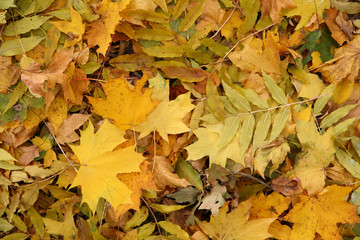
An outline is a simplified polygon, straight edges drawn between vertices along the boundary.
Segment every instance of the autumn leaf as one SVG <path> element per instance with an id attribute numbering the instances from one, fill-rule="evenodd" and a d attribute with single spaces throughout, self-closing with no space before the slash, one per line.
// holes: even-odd
<path id="1" fill-rule="evenodd" d="M 240 150 L 238 137 L 234 137 L 229 144 L 222 148 L 219 147 L 220 135 L 221 130 L 223 129 L 223 125 L 219 123 L 220 124 L 215 124 L 209 125 L 205 128 L 201 127 L 193 131 L 196 136 L 197 136 L 198 140 L 194 143 L 190 145 L 185 148 L 188 152 L 188 156 L 187 160 L 197 160 L 203 158 L 201 157 L 209 156 L 210 160 L 210 166 L 215 163 L 225 167 L 227 158 L 229 158 L 244 165 L 243 158 L 241 158 L 241 154 Z"/>
<path id="2" fill-rule="evenodd" d="M 120 12 L 125 9 L 128 4 L 129 4 L 130 0 L 120 1 L 102 0 L 99 10 L 100 19 L 96 20 L 92 22 L 90 31 L 87 32 L 86 37 L 88 41 L 89 46 L 92 47 L 98 45 L 99 47 L 97 50 L 98 53 L 105 55 L 112 40 L 111 34 L 114 34 L 116 25 L 119 24 L 122 19 Z"/>
<path id="3" fill-rule="evenodd" d="M 141 133 L 140 138 L 145 136 L 152 132 L 157 131 L 162 138 L 168 141 L 168 134 L 177 134 L 187 132 L 191 130 L 184 124 L 182 120 L 195 106 L 191 103 L 190 96 L 190 92 L 185 94 L 179 95 L 176 99 L 171 101 L 165 100 L 159 103 L 155 110 L 149 114 L 144 122 L 139 124 L 134 127 L 135 130 Z"/>
<path id="4" fill-rule="evenodd" d="M 287 1 L 289 0 L 269 0 L 271 1 L 265 0 L 260 0 L 261 4 L 261 17 L 263 18 L 268 15 L 269 15 L 273 22 L 278 22 L 281 20 L 282 16 L 281 11 L 284 10 L 294 8 L 297 6 L 293 0 Z"/>
<path id="5" fill-rule="evenodd" d="M 345 201 L 346 197 L 352 189 L 351 187 L 342 187 L 335 185 L 333 185 L 326 188 L 320 193 L 315 196 L 307 196 L 303 195 L 299 196 L 299 201 L 293 208 L 285 218 L 288 221 L 294 223 L 291 234 L 290 239 L 299 240 L 313 240 L 317 232 L 324 239 L 334 240 L 337 239 L 342 239 L 339 233 L 337 223 L 352 223 L 359 222 L 360 218 L 356 213 L 356 207 L 350 204 Z"/>
<path id="6" fill-rule="evenodd" d="M 304 121 L 298 121 L 296 127 L 298 137 L 302 146 L 304 152 L 303 152 L 302 156 L 297 159 L 294 170 L 296 175 L 300 180 L 301 186 L 310 194 L 316 193 L 321 191 L 324 187 L 325 183 L 325 172 L 326 168 L 334 159 L 335 149 L 333 139 L 333 129 L 329 128 L 323 135 L 320 135 L 317 130 L 315 123 L 312 121 L 308 122 Z"/>
<path id="7" fill-rule="evenodd" d="M 140 172 L 139 165 L 144 158 L 140 154 L 136 153 L 133 146 L 118 150 L 112 151 L 115 147 L 125 141 L 123 137 L 123 132 L 117 127 L 106 121 L 94 135 L 94 127 L 90 121 L 88 127 L 81 134 L 80 141 L 80 145 L 69 145 L 79 160 L 80 166 L 75 179 L 71 186 L 72 187 L 80 185 L 82 189 L 82 201 L 88 203 L 90 209 L 94 211 L 100 197 L 105 198 L 112 206 L 116 207 L 122 204 L 132 204 L 131 196 L 132 191 L 116 177 L 116 174 L 121 173 Z"/>
<path id="8" fill-rule="evenodd" d="M 131 196 L 132 203 L 128 204 L 123 204 L 119 205 L 116 209 L 116 216 L 120 216 L 130 209 L 135 209 L 133 210 L 139 211 L 141 202 L 140 202 L 143 189 L 158 190 L 155 183 L 153 174 L 151 171 L 151 165 L 144 160 L 140 166 L 141 171 L 139 172 L 125 173 L 121 173 L 117 174 L 117 178 L 129 188 L 133 192 Z"/>
<path id="9" fill-rule="evenodd" d="M 209 222 L 203 221 L 198 223 L 200 227 L 211 239 L 218 240 L 249 240 L 247 239 L 256 240 L 262 240 L 272 236 L 268 231 L 269 225 L 277 218 L 267 218 L 251 220 L 248 220 L 250 215 L 251 201 L 246 201 L 239 204 L 237 208 L 229 213 L 228 213 L 228 203 L 221 207 L 217 216 L 211 216 Z"/>
<path id="10" fill-rule="evenodd" d="M 65 33 L 67 36 L 64 47 L 69 47 L 74 45 L 82 39 L 82 35 L 84 34 L 85 30 L 85 24 L 82 23 L 81 15 L 76 11 L 72 8 L 70 8 L 71 18 L 71 22 L 65 21 L 56 21 L 52 22 L 53 25 L 57 27 L 60 31 Z"/>
<path id="11" fill-rule="evenodd" d="M 300 21 L 297 25 L 295 29 L 296 30 L 298 30 L 306 25 L 314 14 L 318 14 L 321 18 L 323 14 L 325 9 L 329 9 L 330 7 L 330 0 L 316 0 L 312 1 L 294 0 L 297 7 L 293 9 L 285 11 L 285 16 L 289 16 L 288 17 L 297 15 L 301 16 L 301 20 Z"/>
<path id="12" fill-rule="evenodd" d="M 360 70 L 360 36 L 356 36 L 354 39 L 347 44 L 335 50 L 334 58 L 321 65 L 318 69 L 324 77 L 326 81 L 331 83 L 336 82 L 342 79 L 353 81 L 357 78 Z"/>
<path id="13" fill-rule="evenodd" d="M 143 76 L 144 77 L 137 81 L 135 87 L 131 87 L 124 77 L 114 79 L 110 79 L 107 83 L 102 84 L 104 91 L 107 96 L 106 100 L 101 98 L 88 97 L 89 101 L 94 107 L 94 112 L 105 118 L 114 120 L 116 125 L 123 130 L 128 129 L 144 121 L 145 121 L 147 115 L 154 110 L 158 103 L 151 98 L 152 89 L 147 89 L 142 92 L 143 87 L 147 81 L 147 77 Z"/>

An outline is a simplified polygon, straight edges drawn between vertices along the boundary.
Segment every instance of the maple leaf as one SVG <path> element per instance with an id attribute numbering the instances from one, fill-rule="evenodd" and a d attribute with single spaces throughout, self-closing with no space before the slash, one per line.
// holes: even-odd
<path id="1" fill-rule="evenodd" d="M 65 86 L 69 80 L 66 74 L 64 73 L 67 68 L 72 60 L 73 58 L 74 48 L 72 47 L 68 49 L 62 49 L 56 53 L 49 64 L 45 70 L 42 70 L 41 63 L 34 62 L 28 66 L 22 71 L 21 78 L 22 82 L 27 86 L 29 90 L 34 96 L 38 97 L 45 96 L 46 100 L 46 106 L 49 107 L 52 101 L 55 97 L 54 91 L 49 91 L 49 89 L 54 90 L 57 84 L 62 84 L 60 85 Z M 64 92 L 64 96 L 71 89 L 69 88 L 63 88 Z"/>
<path id="2" fill-rule="evenodd" d="M 283 212 L 288 209 L 291 199 L 286 197 L 285 197 L 279 193 L 274 191 L 274 192 L 267 196 L 266 196 L 261 192 L 257 197 L 252 199 L 251 214 L 251 215 L 250 219 L 269 218 L 273 217 L 274 218 L 278 217 Z"/>
<path id="3" fill-rule="evenodd" d="M 321 235 L 322 239 L 332 240 L 333 239 L 342 239 L 338 231 L 337 223 L 351 223 L 360 222 L 360 218 L 356 213 L 356 207 L 344 201 L 352 189 L 351 187 L 342 187 L 333 185 L 326 188 L 322 192 L 315 196 L 307 196 L 301 195 L 298 203 L 295 204 L 293 208 L 285 218 L 285 220 L 294 223 L 291 234 L 290 239 L 299 240 L 313 240 L 315 237 L 315 232 Z"/>
<path id="4" fill-rule="evenodd" d="M 210 162 L 209 164 L 210 166 L 215 163 L 225 167 L 227 158 L 229 158 L 244 165 L 244 159 L 240 157 L 242 155 L 240 150 L 238 137 L 236 135 L 224 148 L 219 148 L 220 133 L 223 128 L 223 124 L 220 123 L 216 124 L 210 124 L 206 125 L 206 128 L 198 128 L 192 132 L 197 136 L 198 140 L 194 143 L 190 145 L 185 148 L 188 152 L 188 156 L 187 160 L 197 160 L 202 158 L 209 155 Z"/>
<path id="5" fill-rule="evenodd" d="M 272 236 L 268 231 L 269 225 L 277 218 L 267 218 L 251 220 L 248 220 L 250 215 L 251 201 L 248 200 L 239 204 L 237 208 L 231 212 L 227 214 L 228 208 L 228 202 L 221 207 L 217 216 L 211 216 L 210 222 L 203 221 L 198 223 L 201 228 L 211 239 L 218 240 L 262 240 Z"/>
<path id="6" fill-rule="evenodd" d="M 334 159 L 335 150 L 334 145 L 333 138 L 333 131 L 330 127 L 322 136 L 318 132 L 315 123 L 312 121 L 309 122 L 305 121 L 298 121 L 296 127 L 298 137 L 305 153 L 305 155 L 301 157 L 297 161 L 294 168 L 296 175 L 300 180 L 300 182 L 303 188 L 308 191 L 309 194 L 313 194 L 322 190 L 325 184 L 325 172 L 326 168 Z"/>
<path id="7" fill-rule="evenodd" d="M 106 121 L 94 135 L 94 128 L 90 121 L 88 126 L 85 130 L 81 132 L 80 145 L 69 145 L 79 160 L 81 165 L 71 187 L 82 186 L 83 202 L 87 202 L 91 210 L 95 210 L 99 198 L 103 196 L 112 206 L 116 207 L 121 204 L 132 204 L 131 197 L 132 191 L 116 177 L 116 174 L 121 173 L 140 172 L 139 164 L 143 161 L 142 155 L 135 152 L 133 146 L 113 151 L 116 146 L 125 141 L 123 137 L 123 132 L 117 127 Z"/>
<path id="8" fill-rule="evenodd" d="M 133 191 L 131 198 L 133 203 L 129 204 L 123 204 L 119 205 L 116 209 L 116 216 L 120 216 L 130 209 L 135 209 L 133 210 L 139 211 L 140 201 L 142 190 L 145 189 L 158 190 L 156 186 L 154 181 L 153 174 L 151 171 L 151 166 L 144 160 L 140 166 L 141 172 L 121 173 L 117 174 L 118 179 L 126 185 L 130 189 Z"/>
<path id="9" fill-rule="evenodd" d="M 327 82 L 333 83 L 338 81 L 342 79 L 346 79 L 350 81 L 354 81 L 358 77 L 360 69 L 360 36 L 356 36 L 354 39 L 347 44 L 339 48 L 335 49 L 334 59 L 328 61 L 319 67 L 318 69 Z"/>
<path id="10" fill-rule="evenodd" d="M 44 223 L 46 227 L 46 232 L 50 234 L 59 235 L 60 235 L 64 236 L 64 240 L 76 239 L 78 230 L 77 229 L 74 222 L 74 218 L 72 210 L 74 203 L 67 203 L 65 207 L 66 210 L 63 219 L 63 221 L 57 221 L 53 219 L 49 218 L 41 218 Z"/>
<path id="11" fill-rule="evenodd" d="M 102 84 L 104 91 L 107 96 L 107 99 L 88 97 L 89 101 L 94 107 L 94 112 L 105 118 L 114 120 L 116 125 L 123 130 L 129 129 L 131 126 L 136 125 L 144 121 L 147 115 L 156 107 L 158 103 L 157 101 L 153 101 L 151 97 L 152 91 L 151 89 L 147 89 L 142 93 L 142 89 L 148 78 L 144 75 L 141 79 L 137 81 L 135 86 L 132 90 L 131 86 L 124 77 L 114 79 L 110 79 L 107 83 Z"/>
<path id="12" fill-rule="evenodd" d="M 297 15 L 301 16 L 301 20 L 300 21 L 294 30 L 298 30 L 306 25 L 314 14 L 318 14 L 321 18 L 323 14 L 325 9 L 329 9 L 330 7 L 330 0 L 312 0 L 308 1 L 300 0 L 295 0 L 295 4 L 298 7 L 293 9 L 284 11 L 285 16 L 291 17 Z"/>
<path id="13" fill-rule="evenodd" d="M 71 18 L 71 22 L 65 21 L 55 21 L 51 22 L 53 25 L 57 27 L 60 31 L 65 33 L 67 35 L 67 39 L 65 41 L 64 48 L 71 47 L 69 46 L 74 46 L 77 42 L 81 41 L 83 35 L 85 31 L 85 24 L 82 23 L 81 15 L 71 7 L 70 10 Z"/>
<path id="14" fill-rule="evenodd" d="M 271 34 L 268 34 L 263 45 L 262 40 L 255 38 L 250 38 L 244 41 L 244 49 L 235 51 L 229 54 L 229 59 L 238 67 L 242 70 L 249 73 L 256 71 L 257 72 L 261 72 L 261 69 L 268 73 L 273 73 L 279 75 L 283 72 L 281 68 L 280 52 L 275 41 L 275 40 Z"/>
<path id="15" fill-rule="evenodd" d="M 190 96 L 190 92 L 180 95 L 174 100 L 170 101 L 164 100 L 146 117 L 146 121 L 135 126 L 134 129 L 141 133 L 139 137 L 141 138 L 156 130 L 162 138 L 168 141 L 168 134 L 178 134 L 190 131 L 190 129 L 184 124 L 182 120 L 195 106 L 191 103 Z"/>
<path id="16" fill-rule="evenodd" d="M 129 4 L 130 0 L 116 1 L 107 0 L 103 0 L 99 9 L 98 12 L 101 18 L 91 23 L 91 29 L 87 32 L 86 37 L 88 41 L 89 46 L 92 47 L 97 45 L 100 47 L 96 51 L 101 54 L 105 55 L 110 43 L 112 39 L 111 35 L 115 33 L 115 27 L 122 19 L 120 12 L 125 9 L 128 4 Z"/>
<path id="17" fill-rule="evenodd" d="M 284 10 L 294 8 L 296 7 L 294 0 L 260 0 L 261 4 L 261 17 L 263 18 L 268 15 L 269 15 L 273 22 L 279 22 L 282 18 L 281 10 L 284 9 Z"/>

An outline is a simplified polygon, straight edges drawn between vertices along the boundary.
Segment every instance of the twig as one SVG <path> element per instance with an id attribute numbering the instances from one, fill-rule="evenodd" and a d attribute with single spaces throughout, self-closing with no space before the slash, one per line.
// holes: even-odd
<path id="1" fill-rule="evenodd" d="M 240 176 L 248 178 L 258 182 L 264 186 L 272 190 L 274 189 L 270 186 L 270 185 L 259 179 L 255 177 L 250 174 L 248 174 L 240 172 L 233 172 L 232 170 L 233 175 L 240 175 Z"/>
<path id="2" fill-rule="evenodd" d="M 159 226 L 158 222 L 154 213 L 151 208 L 142 196 L 140 196 L 141 199 L 146 205 L 154 219 L 156 225 L 158 229 L 160 235 L 162 235 L 162 232 L 160 227 Z"/>

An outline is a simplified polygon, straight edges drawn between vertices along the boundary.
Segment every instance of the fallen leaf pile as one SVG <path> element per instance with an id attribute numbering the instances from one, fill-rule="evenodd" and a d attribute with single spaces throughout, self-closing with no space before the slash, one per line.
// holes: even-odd
<path id="1" fill-rule="evenodd" d="M 347 0 L 129 0 L 17 0 L 2 0 L 0 6 L 0 238 L 6 240 L 17 239 L 84 239 L 103 240 L 107 239 L 254 240 L 272 239 L 287 240 L 360 240 L 360 77 L 360 2 Z"/>

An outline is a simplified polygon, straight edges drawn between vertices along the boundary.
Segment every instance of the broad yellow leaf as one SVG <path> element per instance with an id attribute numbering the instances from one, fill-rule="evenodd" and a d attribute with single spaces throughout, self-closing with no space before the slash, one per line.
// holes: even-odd
<path id="1" fill-rule="evenodd" d="M 266 239 L 272 236 L 268 231 L 269 225 L 277 218 L 267 218 L 251 220 L 248 220 L 250 215 L 251 201 L 246 201 L 239 204 L 237 208 L 229 213 L 228 213 L 228 203 L 219 209 L 219 214 L 215 216 L 211 216 L 210 222 L 203 221 L 198 224 L 204 232 L 210 237 L 214 240 L 261 240 Z"/>
<path id="2" fill-rule="evenodd" d="M 72 8 L 70 9 L 71 17 L 71 22 L 65 21 L 55 21 L 51 23 L 56 26 L 60 31 L 64 33 L 68 36 L 65 42 L 64 47 L 69 47 L 74 45 L 82 39 L 82 35 L 84 34 L 85 30 L 85 24 L 82 23 L 81 15 L 76 11 Z"/>
<path id="3" fill-rule="evenodd" d="M 101 54 L 105 55 L 110 43 L 112 39 L 111 35 L 115 33 L 115 27 L 119 24 L 122 19 L 120 12 L 124 10 L 128 4 L 129 4 L 130 0 L 119 1 L 103 0 L 99 9 L 98 12 L 100 16 L 100 19 L 93 21 L 91 25 L 91 29 L 87 33 L 86 39 L 88 39 L 88 43 L 90 47 L 98 45 L 97 53 L 101 53 Z"/>
<path id="4" fill-rule="evenodd" d="M 89 102 L 93 105 L 95 113 L 100 115 L 104 118 L 113 119 L 116 125 L 122 129 L 125 130 L 144 121 L 147 115 L 155 108 L 158 103 L 152 100 L 151 97 L 152 90 L 148 89 L 141 91 L 147 80 L 145 76 L 137 81 L 134 89 L 132 89 L 124 77 L 121 78 L 111 79 L 106 83 L 102 84 L 104 91 L 107 95 L 107 99 L 89 97 Z"/>
<path id="5" fill-rule="evenodd" d="M 81 132 L 80 145 L 69 145 L 79 160 L 81 165 L 75 179 L 71 186 L 72 187 L 80 185 L 82 188 L 83 202 L 87 202 L 91 210 L 95 211 L 97 203 L 100 197 L 105 198 L 112 206 L 116 207 L 121 204 L 127 204 L 132 203 L 131 198 L 132 191 L 115 176 L 118 173 L 140 172 L 139 164 L 144 160 L 141 154 L 136 153 L 133 146 L 113 151 L 116 146 L 125 141 L 123 137 L 123 132 L 117 127 L 106 121 L 94 135 L 94 128 L 90 121 L 87 129 Z"/>
<path id="6" fill-rule="evenodd" d="M 239 143 L 238 136 L 235 136 L 229 144 L 222 148 L 219 147 L 220 133 L 223 129 L 224 125 L 220 123 L 216 124 L 209 124 L 204 128 L 199 128 L 193 131 L 196 136 L 197 136 L 198 140 L 194 143 L 185 148 L 188 152 L 188 156 L 187 160 L 197 160 L 203 158 L 201 157 L 209 156 L 210 160 L 210 166 L 214 163 L 225 167 L 227 158 L 229 158 L 244 165 L 243 158 L 241 158 L 241 155 Z"/>
<path id="7" fill-rule="evenodd" d="M 146 117 L 146 121 L 143 122 L 134 127 L 135 130 L 141 133 L 140 138 L 144 137 L 153 131 L 157 131 L 162 138 L 168 141 L 168 134 L 177 134 L 187 132 L 191 130 L 184 124 L 182 120 L 194 107 L 190 100 L 190 92 L 180 95 L 173 101 L 169 101 L 165 100 L 160 103 L 153 112 L 152 112 Z"/>
<path id="8" fill-rule="evenodd" d="M 289 17 L 297 15 L 301 16 L 301 20 L 300 21 L 294 30 L 298 30 L 306 25 L 314 14 L 318 14 L 321 18 L 323 14 L 325 9 L 329 9 L 330 7 L 330 0 L 313 0 L 309 1 L 299 0 L 294 0 L 297 7 L 290 10 L 285 11 L 285 16 Z"/>
<path id="9" fill-rule="evenodd" d="M 326 188 L 326 189 L 316 196 L 310 196 L 300 195 L 300 202 L 296 203 L 294 207 L 285 218 L 285 220 L 294 223 L 291 234 L 290 239 L 295 240 L 313 240 L 317 232 L 323 239 L 332 240 L 342 239 L 338 230 L 338 223 L 353 223 L 360 222 L 360 218 L 356 213 L 356 207 L 346 202 L 345 199 L 352 189 L 351 187 L 342 187 L 335 185 L 333 185 Z"/>
<path id="10" fill-rule="evenodd" d="M 321 135 L 318 132 L 314 122 L 298 121 L 296 127 L 298 139 L 299 139 L 303 149 L 306 153 L 305 155 L 298 159 L 295 165 L 295 171 L 296 175 L 300 180 L 301 186 L 311 194 L 318 192 L 322 190 L 325 184 L 325 169 L 334 159 L 335 150 L 334 146 L 333 133 L 333 129 L 331 128 L 327 130 L 325 134 Z"/>

